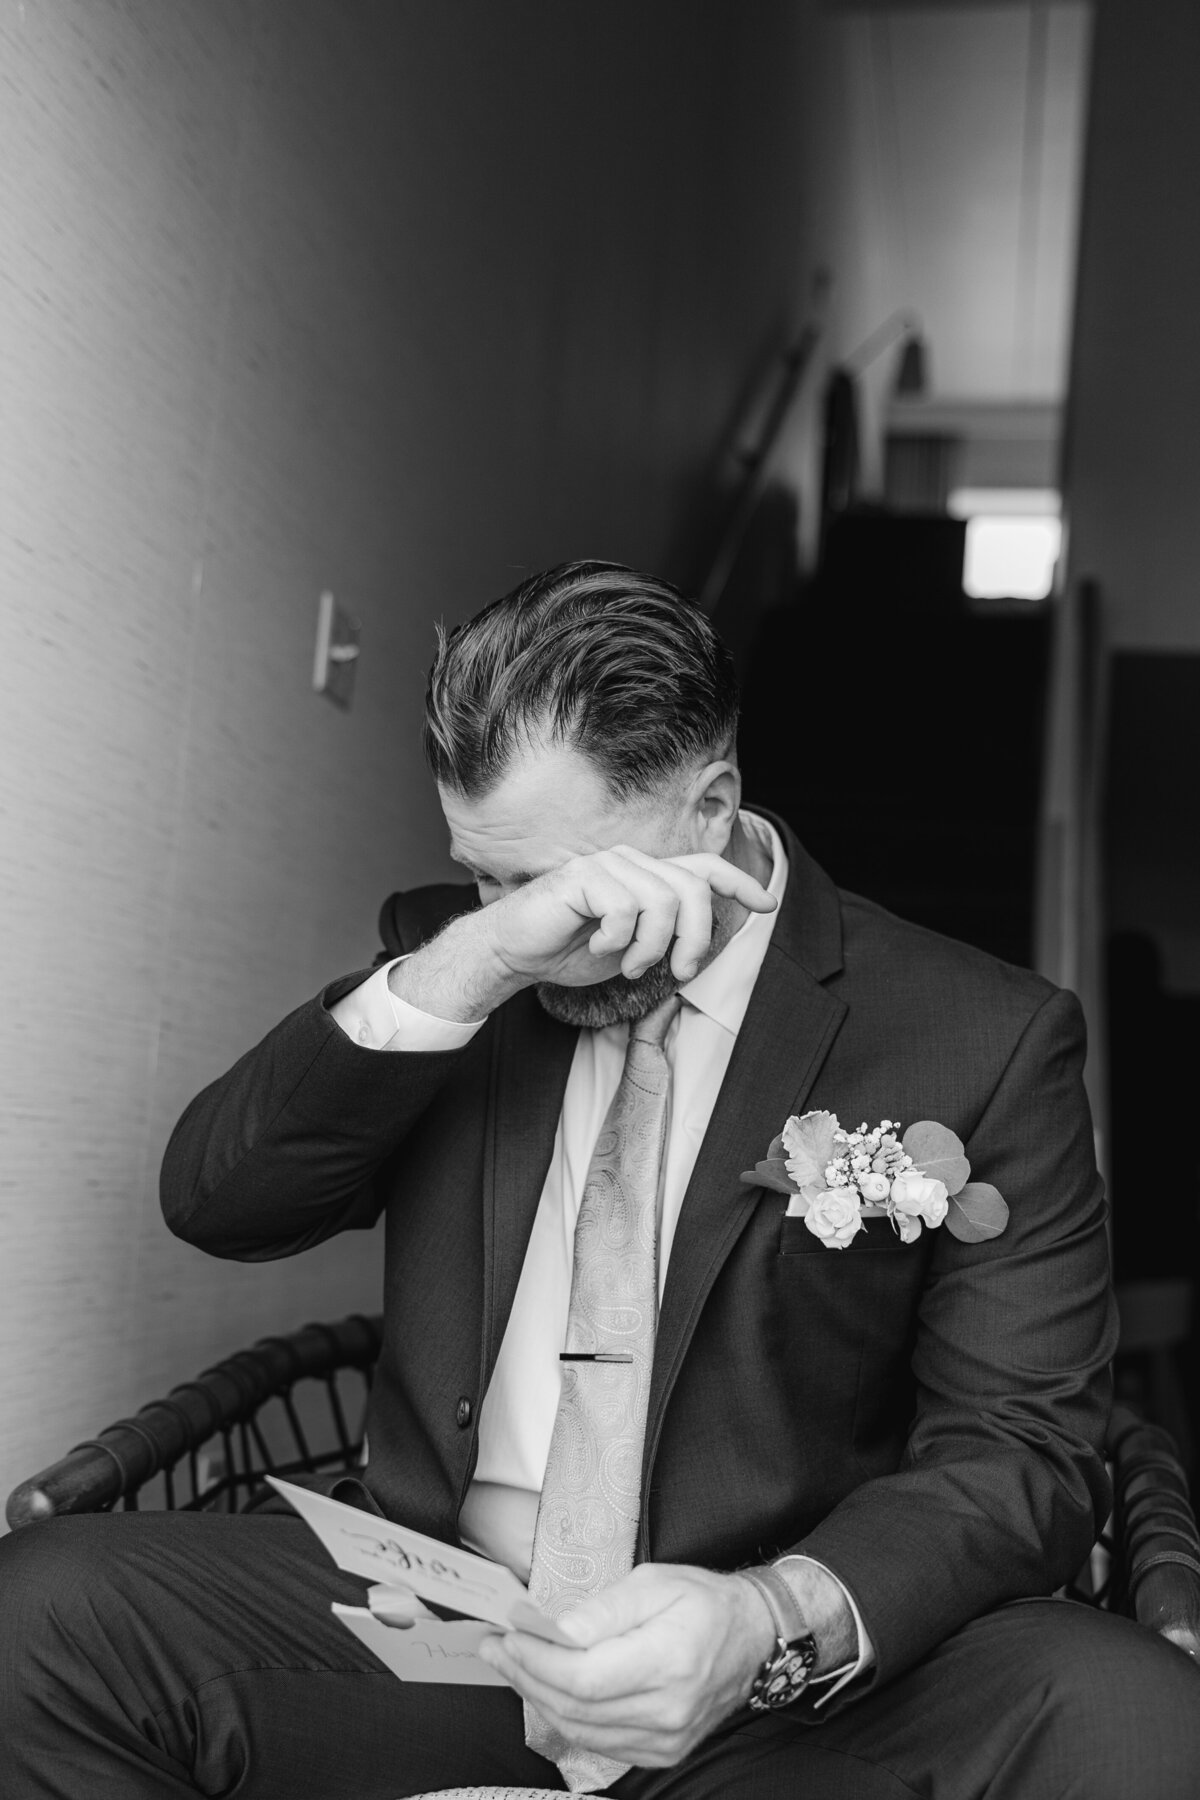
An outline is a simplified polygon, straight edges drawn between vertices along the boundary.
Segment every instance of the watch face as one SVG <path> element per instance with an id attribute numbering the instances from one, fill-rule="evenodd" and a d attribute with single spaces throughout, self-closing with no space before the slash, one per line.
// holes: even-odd
<path id="1" fill-rule="evenodd" d="M 808 1637 L 795 1646 L 781 1646 L 777 1655 L 766 1664 L 756 1679 L 749 1703 L 751 1708 L 758 1711 L 776 1710 L 790 1704 L 802 1694 L 807 1685 L 812 1667 L 816 1659 L 816 1647 L 813 1639 Z"/>

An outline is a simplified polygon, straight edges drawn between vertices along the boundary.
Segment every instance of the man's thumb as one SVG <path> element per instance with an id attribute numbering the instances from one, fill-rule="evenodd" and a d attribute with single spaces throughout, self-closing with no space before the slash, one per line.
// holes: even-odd
<path id="1" fill-rule="evenodd" d="M 630 1631 L 662 1612 L 670 1597 L 663 1592 L 662 1576 L 647 1566 L 643 1566 L 590 1598 L 559 1620 L 561 1631 L 576 1645 L 585 1648 Z"/>

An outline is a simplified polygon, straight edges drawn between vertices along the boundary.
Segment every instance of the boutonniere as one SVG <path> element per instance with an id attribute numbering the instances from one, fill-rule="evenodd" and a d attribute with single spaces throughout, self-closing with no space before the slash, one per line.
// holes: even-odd
<path id="1" fill-rule="evenodd" d="M 962 1242 L 978 1242 L 1000 1235 L 1008 1220 L 1008 1205 L 993 1185 L 970 1181 L 970 1165 L 958 1135 L 932 1120 L 912 1124 L 900 1138 L 900 1122 L 886 1119 L 871 1130 L 865 1123 L 850 1133 L 841 1128 L 836 1115 L 825 1111 L 790 1117 L 770 1146 L 766 1159 L 740 1176 L 743 1183 L 771 1188 L 789 1195 L 788 1216 L 803 1216 L 808 1229 L 828 1248 L 845 1249 L 870 1218 L 886 1218 L 905 1244 L 915 1242 L 924 1228 L 944 1225 Z"/>

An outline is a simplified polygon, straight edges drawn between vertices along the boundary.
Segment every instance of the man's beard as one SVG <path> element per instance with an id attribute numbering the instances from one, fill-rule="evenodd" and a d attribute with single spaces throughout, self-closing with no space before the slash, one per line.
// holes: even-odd
<path id="1" fill-rule="evenodd" d="M 571 1026 L 595 1030 L 613 1024 L 640 1021 L 678 991 L 679 984 L 670 967 L 670 952 L 633 980 L 620 974 L 592 985 L 575 987 L 549 983 L 537 984 L 537 996 L 544 1010 L 557 1020 Z"/>

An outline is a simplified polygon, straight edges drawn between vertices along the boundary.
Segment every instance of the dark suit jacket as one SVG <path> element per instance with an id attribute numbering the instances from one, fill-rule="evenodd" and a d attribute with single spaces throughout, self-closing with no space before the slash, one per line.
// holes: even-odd
<path id="1" fill-rule="evenodd" d="M 1081 1566 L 1109 1500 L 1099 1447 L 1111 1400 L 1106 1366 L 1114 1346 L 1103 1197 L 1081 1077 L 1085 1038 L 1077 1001 L 1036 976 L 903 922 L 833 885 L 784 827 L 792 870 L 785 898 L 683 1205 L 662 1301 L 645 1447 L 639 1558 L 731 1569 L 798 1547 L 833 1568 L 856 1597 L 877 1651 L 877 1681 L 897 1675 L 964 1622 L 1010 1598 L 1049 1592 Z M 450 1542 L 473 1470 L 478 1412 L 500 1346 L 550 1155 L 576 1034 L 544 1014 L 531 990 L 500 1007 L 465 1049 L 427 1055 L 362 1050 L 330 1018 L 328 1007 L 365 977 L 359 971 L 300 1008 L 190 1106 L 173 1134 L 163 1172 L 164 1211 L 176 1233 L 218 1255 L 251 1260 L 288 1255 L 386 1212 L 386 1332 L 370 1415 L 370 1487 L 385 1513 Z M 878 1219 L 843 1252 L 825 1249 L 776 1193 L 740 1183 L 791 1112 L 834 1110 L 845 1125 L 933 1118 L 962 1136 L 976 1177 L 996 1184 L 1012 1210 L 1005 1235 L 977 1246 L 960 1243 L 943 1227 L 906 1246 Z M 392 898 L 383 911 L 385 946 L 394 955 L 474 900 L 474 889 L 445 887 Z"/>

